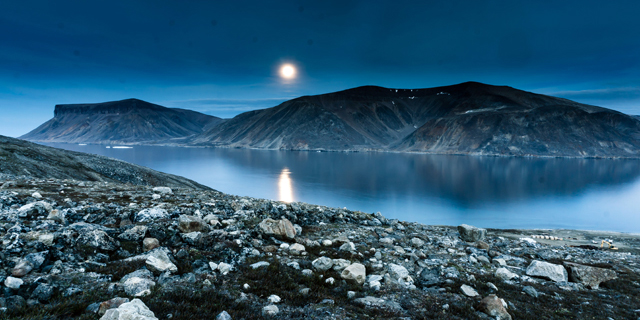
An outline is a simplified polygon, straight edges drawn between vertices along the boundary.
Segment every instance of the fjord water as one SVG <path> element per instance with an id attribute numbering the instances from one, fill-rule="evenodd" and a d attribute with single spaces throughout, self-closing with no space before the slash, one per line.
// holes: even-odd
<path id="1" fill-rule="evenodd" d="M 216 148 L 193 148 L 138 146 L 131 148 L 108 148 L 98 145 L 48 144 L 60 148 L 109 156 L 162 171 L 186 177 L 225 193 L 286 201 L 298 201 L 367 212 L 380 212 L 388 218 L 438 225 L 456 225 L 464 223 L 490 228 L 558 228 L 636 232 L 640 232 L 640 160 L 540 158 L 494 157 L 384 153 L 306 152 Z"/>

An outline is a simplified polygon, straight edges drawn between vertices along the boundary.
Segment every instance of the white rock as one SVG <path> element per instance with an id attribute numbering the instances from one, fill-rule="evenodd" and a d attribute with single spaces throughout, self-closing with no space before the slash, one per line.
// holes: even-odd
<path id="1" fill-rule="evenodd" d="M 39 192 L 35 192 L 31 195 L 33 198 L 40 199 L 42 198 L 42 196 Z"/>
<path id="2" fill-rule="evenodd" d="M 317 270 L 322 272 L 326 271 L 332 267 L 333 265 L 333 261 L 331 258 L 325 257 L 324 256 L 314 260 L 312 263 L 313 268 Z"/>
<path id="3" fill-rule="evenodd" d="M 279 310 L 277 306 L 273 305 L 270 305 L 263 307 L 262 312 L 263 316 L 274 316 L 278 314 L 279 312 Z"/>
<path id="4" fill-rule="evenodd" d="M 280 249 L 284 250 L 288 250 L 290 246 L 290 245 L 286 243 L 282 243 L 280 246 Z"/>
<path id="5" fill-rule="evenodd" d="M 232 265 L 222 262 L 221 261 L 218 265 L 218 269 L 222 275 L 227 275 L 232 269 Z"/>
<path id="6" fill-rule="evenodd" d="M 107 310 L 105 314 L 99 320 L 158 320 L 153 313 L 140 299 L 134 299 L 130 302 L 124 303 L 115 309 L 111 309 Z"/>
<path id="7" fill-rule="evenodd" d="M 477 291 L 472 287 L 465 284 L 466 285 L 462 285 L 460 289 L 461 289 L 462 293 L 470 297 L 475 297 L 479 295 Z"/>
<path id="8" fill-rule="evenodd" d="M 4 284 L 5 286 L 12 289 L 16 290 L 20 288 L 20 287 L 24 282 L 22 279 L 10 276 L 9 276 L 5 279 Z"/>
<path id="9" fill-rule="evenodd" d="M 145 262 L 148 269 L 154 272 L 158 273 L 162 273 L 166 271 L 169 271 L 173 273 L 177 272 L 178 270 L 177 266 L 171 262 L 166 252 L 160 248 L 153 250 L 149 252 L 148 256 Z"/>
<path id="10" fill-rule="evenodd" d="M 245 290 L 249 290 L 250 289 L 250 285 L 246 283 L 243 285 L 243 289 Z"/>
<path id="11" fill-rule="evenodd" d="M 388 270 L 389 274 L 392 278 L 397 280 L 399 279 L 403 279 L 408 278 L 409 274 L 408 270 L 404 267 L 400 265 L 390 263 L 388 266 Z"/>
<path id="12" fill-rule="evenodd" d="M 514 278 L 518 277 L 518 275 L 512 272 L 506 268 L 501 268 L 503 267 L 499 268 L 498 268 L 495 273 L 496 277 L 500 278 L 504 280 L 510 280 Z"/>
<path id="13" fill-rule="evenodd" d="M 295 255 L 299 255 L 300 254 L 306 250 L 304 246 L 300 244 L 296 243 L 289 247 L 289 251 L 293 254 Z"/>
<path id="14" fill-rule="evenodd" d="M 144 296 L 151 294 L 151 289 L 157 284 L 151 280 L 138 277 L 131 277 L 124 282 L 123 286 L 125 291 L 128 295 L 137 297 Z"/>
<path id="15" fill-rule="evenodd" d="M 384 238 L 379 239 L 380 243 L 389 244 L 393 244 L 395 239 L 386 237 Z"/>
<path id="16" fill-rule="evenodd" d="M 322 241 L 322 245 L 325 246 L 332 246 L 333 244 L 334 243 L 330 240 L 325 240 L 327 239 L 323 240 Z"/>
<path id="17" fill-rule="evenodd" d="M 281 302 L 281 298 L 278 296 L 273 294 L 269 296 L 267 300 L 268 300 L 268 302 L 272 304 L 276 304 L 280 302 Z"/>
<path id="18" fill-rule="evenodd" d="M 45 233 L 47 234 L 43 234 L 39 235 L 38 240 L 40 242 L 47 246 L 52 246 L 54 242 L 55 238 L 54 234 L 50 233 Z"/>
<path id="19" fill-rule="evenodd" d="M 526 274 L 529 276 L 532 276 L 545 278 L 557 282 L 568 282 L 568 274 L 566 270 L 563 266 L 537 260 L 533 260 L 526 270 Z"/>
<path id="20" fill-rule="evenodd" d="M 171 194 L 173 193 L 171 188 L 167 187 L 154 187 L 153 190 L 154 192 L 158 192 L 164 194 Z"/>
<path id="21" fill-rule="evenodd" d="M 365 266 L 359 263 L 355 263 L 350 265 L 343 270 L 341 274 L 341 277 L 346 280 L 352 280 L 359 284 L 363 284 L 365 282 L 366 276 L 366 270 Z"/>
<path id="22" fill-rule="evenodd" d="M 415 237 L 411 239 L 411 242 L 413 246 L 419 248 L 424 246 L 425 244 L 425 243 L 422 239 Z"/>
<path id="23" fill-rule="evenodd" d="M 339 251 L 355 251 L 355 246 L 353 242 L 347 242 L 340 246 Z"/>
<path id="24" fill-rule="evenodd" d="M 311 276 L 313 275 L 313 271 L 309 269 L 304 269 L 301 271 L 303 275 L 307 276 Z"/>
<path id="25" fill-rule="evenodd" d="M 136 218 L 135 217 L 136 222 L 146 222 L 151 221 L 168 218 L 169 217 L 169 213 L 164 209 L 156 208 L 146 208 L 137 213 Z"/>
<path id="26" fill-rule="evenodd" d="M 331 285 L 333 285 L 335 281 L 336 280 L 332 277 L 330 277 L 326 279 L 325 282 Z"/>
<path id="27" fill-rule="evenodd" d="M 348 260 L 344 259 L 333 259 L 333 270 L 340 272 L 349 266 L 352 263 Z"/>
<path id="28" fill-rule="evenodd" d="M 223 311 L 217 315 L 215 319 L 218 320 L 232 320 L 231 316 L 225 311 Z"/>
<path id="29" fill-rule="evenodd" d="M 252 269 L 256 269 L 262 267 L 269 266 L 270 264 L 270 263 L 265 261 L 261 261 L 250 265 L 250 266 Z"/>
<path id="30" fill-rule="evenodd" d="M 217 264 L 214 262 L 209 262 L 209 265 L 212 271 L 214 271 L 218 269 L 218 264 Z"/>
<path id="31" fill-rule="evenodd" d="M 374 290 L 377 291 L 379 291 L 381 288 L 381 282 L 379 281 L 372 281 L 370 282 L 369 283 L 369 287 Z"/>

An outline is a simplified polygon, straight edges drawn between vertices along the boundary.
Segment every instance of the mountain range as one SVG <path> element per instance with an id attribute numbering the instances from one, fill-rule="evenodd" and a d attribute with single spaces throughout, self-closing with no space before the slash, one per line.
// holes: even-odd
<path id="1" fill-rule="evenodd" d="M 195 146 L 231 147 L 290 150 L 422 152 L 426 153 L 514 156 L 587 157 L 614 157 L 640 158 L 640 121 L 635 117 L 609 109 L 583 104 L 568 100 L 524 91 L 505 86 L 495 86 L 471 82 L 456 85 L 424 89 L 394 89 L 372 86 L 365 86 L 327 94 L 301 97 L 287 101 L 275 107 L 243 113 L 231 119 L 221 119 L 179 109 L 171 109 L 153 105 L 160 118 L 141 117 L 136 114 L 144 111 L 132 107 L 124 108 L 128 111 L 119 115 L 110 112 L 108 118 L 100 112 L 105 105 L 117 109 L 119 104 L 131 105 L 131 101 L 144 106 L 141 100 L 128 100 L 91 105 L 57 105 L 54 118 L 21 138 L 37 141 L 104 143 L 171 144 Z M 199 123 L 186 131 L 176 123 Z M 94 123 L 105 122 L 109 119 L 111 126 L 99 128 Z M 119 122 L 128 124 L 124 128 Z M 170 111 L 174 116 L 166 116 Z"/>
<path id="2" fill-rule="evenodd" d="M 222 122 L 220 118 L 184 109 L 168 108 L 136 99 L 124 100 L 93 104 L 68 104 L 56 105 L 53 118 L 20 138 L 27 140 L 45 142 L 86 143 L 107 144 L 151 144 L 162 143 L 178 138 L 182 138 L 201 133 L 207 129 Z"/>

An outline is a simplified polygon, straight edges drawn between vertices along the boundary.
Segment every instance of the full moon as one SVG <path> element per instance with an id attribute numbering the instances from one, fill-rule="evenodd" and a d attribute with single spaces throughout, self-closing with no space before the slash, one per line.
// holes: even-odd
<path id="1" fill-rule="evenodd" d="M 286 79 L 293 79 L 296 75 L 296 70 L 294 66 L 290 64 L 285 64 L 280 67 L 280 76 Z"/>

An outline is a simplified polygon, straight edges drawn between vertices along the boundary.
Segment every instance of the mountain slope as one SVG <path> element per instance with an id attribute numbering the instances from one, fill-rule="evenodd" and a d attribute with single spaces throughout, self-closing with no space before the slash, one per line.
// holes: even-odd
<path id="1" fill-rule="evenodd" d="M 28 176 L 46 179 L 72 179 L 88 181 L 99 181 L 129 183 L 137 185 L 143 185 L 177 187 L 182 187 L 206 190 L 210 189 L 191 180 L 178 176 L 164 173 L 140 166 L 107 157 L 70 151 L 44 146 L 18 139 L 0 136 L 0 174 L 19 176 Z"/>
<path id="2" fill-rule="evenodd" d="M 139 144 L 165 142 L 173 139 L 187 137 L 201 132 L 223 121 L 219 118 L 188 110 L 167 108 L 136 99 L 125 100 L 93 104 L 56 105 L 53 118 L 20 138 L 33 141 L 48 142 Z"/>
<path id="3" fill-rule="evenodd" d="M 377 150 L 458 154 L 561 156 L 576 157 L 640 157 L 640 121 L 633 117 L 609 109 L 586 105 L 564 99 L 527 92 L 504 86 L 494 86 L 473 82 L 468 82 L 457 85 L 426 89 L 392 89 L 370 86 L 356 88 L 338 92 L 294 99 L 272 108 L 244 113 L 192 138 L 189 143 L 199 145 L 304 150 Z"/>

